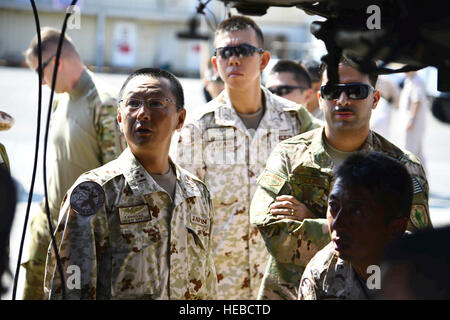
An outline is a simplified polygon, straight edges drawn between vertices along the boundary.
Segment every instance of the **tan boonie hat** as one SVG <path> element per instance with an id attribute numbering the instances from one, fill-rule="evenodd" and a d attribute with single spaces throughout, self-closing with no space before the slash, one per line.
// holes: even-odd
<path id="1" fill-rule="evenodd" d="M 1 111 L 0 112 L 0 131 L 9 130 L 14 124 L 14 118 L 5 112 Z"/>

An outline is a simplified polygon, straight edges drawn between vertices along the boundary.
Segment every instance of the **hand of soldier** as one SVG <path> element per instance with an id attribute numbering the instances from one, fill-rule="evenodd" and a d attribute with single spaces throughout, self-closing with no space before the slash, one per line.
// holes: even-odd
<path id="1" fill-rule="evenodd" d="M 302 221 L 307 218 L 315 218 L 314 214 L 302 203 L 294 197 L 289 195 L 283 195 L 276 197 L 276 200 L 269 206 L 270 213 L 280 219 L 290 219 L 295 220 Z"/>

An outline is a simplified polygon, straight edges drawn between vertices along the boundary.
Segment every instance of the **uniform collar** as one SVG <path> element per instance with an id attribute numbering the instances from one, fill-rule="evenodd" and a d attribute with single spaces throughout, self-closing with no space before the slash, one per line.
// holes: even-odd
<path id="1" fill-rule="evenodd" d="M 75 100 L 87 94 L 90 88 L 94 86 L 93 80 L 92 80 L 90 72 L 85 68 L 84 69 L 76 85 L 69 93 L 71 100 Z"/>
<path id="2" fill-rule="evenodd" d="M 310 145 L 308 148 L 309 152 L 310 152 L 315 164 L 320 163 L 320 167 L 325 167 L 329 168 L 334 169 L 334 165 L 330 156 L 325 149 L 325 127 L 315 130 L 312 137 Z M 370 130 L 368 135 L 366 139 L 361 148 L 357 151 L 366 153 L 376 150 L 377 140 L 372 131 Z"/>
<path id="3" fill-rule="evenodd" d="M 127 147 L 118 158 L 121 172 L 124 176 L 134 195 L 138 197 L 151 193 L 161 191 L 165 192 L 154 180 L 147 172 L 139 162 L 128 147 Z M 201 195 L 199 188 L 193 181 L 193 179 L 186 174 L 180 167 L 169 158 L 170 163 L 175 170 L 176 180 L 175 205 L 187 198 L 199 196 Z"/>
<path id="4" fill-rule="evenodd" d="M 262 86 L 261 87 L 262 98 L 265 100 L 265 111 L 257 130 L 262 129 L 280 128 L 287 125 L 285 119 L 286 115 L 281 103 L 274 96 L 269 90 Z M 214 111 L 215 124 L 223 126 L 233 126 L 245 133 L 249 133 L 247 129 L 234 108 L 226 90 L 224 90 L 216 99 L 218 106 Z M 285 101 L 289 103 L 288 100 Z"/>

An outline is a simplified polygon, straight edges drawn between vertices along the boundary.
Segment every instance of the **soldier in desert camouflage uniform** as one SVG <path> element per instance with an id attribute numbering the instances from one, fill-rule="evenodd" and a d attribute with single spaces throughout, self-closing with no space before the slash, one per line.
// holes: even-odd
<path id="1" fill-rule="evenodd" d="M 121 153 L 125 146 L 124 140 L 120 133 L 116 120 L 117 110 L 117 103 L 109 88 L 105 87 L 84 65 L 70 39 L 65 37 L 63 44 L 55 89 L 56 94 L 53 106 L 51 121 L 49 157 L 46 162 L 53 167 L 48 173 L 48 195 L 49 209 L 54 225 L 57 221 L 59 209 L 64 195 L 77 178 L 84 172 L 102 165 L 116 158 Z M 31 240 L 29 252 L 29 260 L 22 265 L 27 269 L 23 299 L 43 299 L 43 285 L 44 269 L 47 249 L 50 242 L 50 235 L 45 207 L 45 201 L 43 201 L 38 212 L 33 217 L 31 223 Z M 49 28 L 43 28 L 41 33 L 42 43 L 43 71 L 43 83 L 50 87 L 56 60 L 55 56 L 59 39 L 60 32 Z M 27 62 L 31 69 L 37 70 L 38 66 L 37 35 L 31 42 L 26 54 Z"/>
<path id="2" fill-rule="evenodd" d="M 428 184 L 421 162 L 409 152 L 400 149 L 369 129 L 369 125 L 371 110 L 376 107 L 379 97 L 379 92 L 369 88 L 375 86 L 376 77 L 361 73 L 351 66 L 351 62 L 344 59 L 339 65 L 340 84 L 355 84 L 359 87 L 350 87 L 353 91 L 345 89 L 332 99 L 318 95 L 321 106 L 325 113 L 326 123 L 324 128 L 314 130 L 282 142 L 275 148 L 267 162 L 266 168 L 258 179 L 258 187 L 252 202 L 250 213 L 251 222 L 257 225 L 266 243 L 267 248 L 271 255 L 270 262 L 266 271 L 259 294 L 259 299 L 296 299 L 298 284 L 305 266 L 318 250 L 322 248 L 330 241 L 325 220 L 327 201 L 334 169 L 346 158 L 355 151 L 367 152 L 377 151 L 397 159 L 404 164 L 411 175 L 414 187 L 414 197 L 408 229 L 415 230 L 431 226 L 428 205 Z M 325 71 L 322 81 L 323 86 L 327 83 L 327 76 Z M 362 94 L 366 88 L 367 95 Z"/>
<path id="3" fill-rule="evenodd" d="M 211 61 L 225 83 L 225 90 L 211 102 L 197 109 L 181 132 L 177 149 L 177 158 L 180 164 L 198 176 L 210 189 L 216 216 L 212 232 L 213 253 L 218 279 L 218 299 L 256 299 L 257 294 L 266 263 L 269 257 L 256 226 L 250 224 L 248 212 L 251 200 L 256 188 L 256 178 L 262 170 L 272 148 L 280 141 L 319 126 L 303 107 L 287 100 L 274 95 L 260 85 L 260 74 L 270 60 L 270 53 L 259 48 L 263 46 L 263 37 L 260 29 L 250 18 L 236 16 L 226 20 L 217 28 L 215 41 L 216 53 Z"/>
<path id="4" fill-rule="evenodd" d="M 8 130 L 13 126 L 14 122 L 14 118 L 12 117 L 8 114 L 6 112 L 0 111 L 0 131 Z M 10 168 L 9 159 L 7 155 L 6 149 L 3 144 L 0 143 L 0 166 L 3 166 L 9 172 L 10 172 Z"/>
<path id="5" fill-rule="evenodd" d="M 369 278 L 380 265 L 386 247 L 392 240 L 403 235 L 406 229 L 411 208 L 413 190 L 410 176 L 408 172 L 400 162 L 379 153 L 361 154 L 353 155 L 346 159 L 336 172 L 332 189 L 329 196 L 329 203 L 327 212 L 328 228 L 332 241 L 323 249 L 317 253 L 307 265 L 300 282 L 299 295 L 300 300 L 346 299 L 353 300 L 374 299 L 380 292 L 381 272 L 378 281 Z"/>
<path id="6" fill-rule="evenodd" d="M 82 175 L 67 194 L 62 206 L 56 239 L 65 271 L 71 265 L 79 266 L 81 273 L 80 289 L 68 289 L 67 298 L 72 299 L 215 299 L 217 280 L 210 245 L 210 236 L 213 219 L 213 210 L 208 190 L 200 180 L 171 161 L 168 155 L 172 134 L 183 125 L 185 117 L 183 90 L 178 80 L 170 73 L 157 69 L 140 69 L 130 75 L 122 87 L 118 121 L 129 146 L 118 159 Z M 47 263 L 46 291 L 51 300 L 61 297 L 61 281 L 55 266 L 55 257 L 50 247 Z"/>

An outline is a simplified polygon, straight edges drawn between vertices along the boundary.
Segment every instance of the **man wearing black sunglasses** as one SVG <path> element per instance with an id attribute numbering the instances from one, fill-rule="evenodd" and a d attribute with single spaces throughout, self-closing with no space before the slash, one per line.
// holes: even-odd
<path id="1" fill-rule="evenodd" d="M 319 126 L 310 116 L 305 108 L 273 94 L 261 85 L 261 73 L 269 62 L 270 54 L 263 49 L 263 34 L 253 20 L 242 16 L 235 16 L 222 22 L 215 34 L 215 49 L 212 63 L 224 82 L 225 88 L 221 94 L 197 112 L 181 131 L 177 151 L 177 159 L 180 165 L 191 171 L 207 184 L 211 193 L 216 216 L 212 231 L 212 247 L 218 278 L 218 299 L 256 299 L 265 266 L 269 256 L 256 227 L 249 223 L 248 209 L 256 186 L 256 178 L 260 174 L 273 147 L 280 141 Z"/>
<path id="2" fill-rule="evenodd" d="M 311 83 L 311 79 L 307 71 L 299 64 L 294 61 L 288 60 L 280 60 L 274 65 L 269 74 L 266 81 L 266 86 L 272 93 L 302 105 L 306 107 L 306 106 L 312 95 Z"/>
<path id="3" fill-rule="evenodd" d="M 48 179 L 48 193 L 49 209 L 55 226 L 57 219 L 60 205 L 66 192 L 79 176 L 84 172 L 102 165 L 116 158 L 126 146 L 116 121 L 117 103 L 110 91 L 86 68 L 70 38 L 65 35 L 58 66 L 58 72 L 54 90 L 56 92 L 51 123 L 50 140 L 53 144 L 47 162 L 52 163 L 53 167 Z M 29 260 L 22 265 L 27 269 L 23 299 L 43 299 L 44 295 L 43 283 L 44 269 L 50 237 L 44 203 L 43 202 L 39 211 L 32 218 Z M 42 85 L 52 86 L 53 73 L 56 66 L 56 53 L 60 35 L 58 30 L 46 27 L 41 29 L 42 49 Z M 32 40 L 25 54 L 26 61 L 31 69 L 39 73 L 37 35 Z"/>
<path id="4" fill-rule="evenodd" d="M 377 76 L 365 74 L 357 70 L 351 60 L 343 58 L 339 65 L 338 71 L 340 82 L 335 85 L 327 85 L 328 79 L 326 71 L 322 75 L 322 86 L 318 95 L 320 105 L 324 113 L 326 122 L 324 128 L 313 130 L 282 142 L 274 149 L 258 182 L 258 187 L 252 202 L 250 213 L 251 222 L 257 225 L 271 255 L 271 260 L 263 281 L 259 297 L 263 299 L 296 299 L 299 281 L 306 265 L 316 252 L 322 248 L 330 241 L 325 221 L 329 193 L 334 171 L 346 158 L 357 151 L 362 152 L 377 151 L 397 159 L 405 165 L 411 176 L 414 188 L 414 195 L 408 227 L 411 231 L 431 227 L 428 204 L 428 183 L 420 160 L 412 154 L 397 147 L 370 129 L 369 124 L 372 110 L 376 108 L 381 93 L 374 89 Z M 325 63 L 321 70 L 327 69 Z"/>

